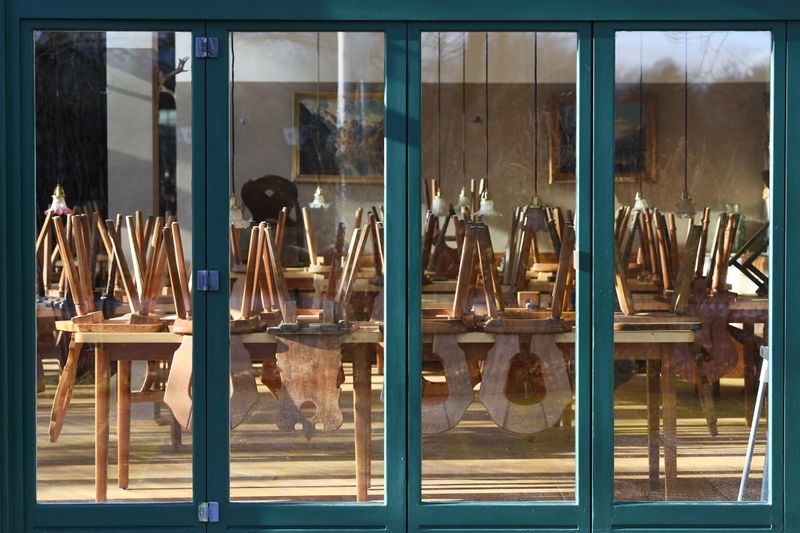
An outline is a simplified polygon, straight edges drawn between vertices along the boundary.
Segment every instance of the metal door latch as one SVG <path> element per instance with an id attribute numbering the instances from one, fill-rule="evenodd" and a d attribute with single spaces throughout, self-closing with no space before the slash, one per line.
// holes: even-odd
<path id="1" fill-rule="evenodd" d="M 195 37 L 195 58 L 217 58 L 219 53 L 219 42 L 217 37 Z"/>
<path id="2" fill-rule="evenodd" d="M 198 505 L 198 518 L 199 522 L 210 523 L 215 523 L 219 522 L 219 502 L 203 502 Z"/>
<path id="3" fill-rule="evenodd" d="M 219 290 L 219 272 L 215 270 L 196 270 L 197 288 L 197 292 L 215 292 Z"/>

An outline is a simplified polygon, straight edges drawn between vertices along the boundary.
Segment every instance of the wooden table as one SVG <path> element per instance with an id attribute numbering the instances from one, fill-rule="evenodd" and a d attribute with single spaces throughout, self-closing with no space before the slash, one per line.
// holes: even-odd
<path id="1" fill-rule="evenodd" d="M 762 324 L 766 327 L 769 323 L 769 302 L 767 298 L 750 295 L 739 295 L 731 304 L 727 320 L 729 324 L 742 324 L 742 340 L 744 387 L 744 399 L 745 419 L 749 426 L 752 422 L 752 417 L 755 404 L 755 396 L 757 384 L 757 378 L 756 365 L 758 361 L 758 343 L 755 333 L 755 324 Z M 634 300 L 637 311 L 667 311 L 670 304 L 662 299 L 655 299 L 652 294 L 641 295 L 633 294 Z"/>
<path id="2" fill-rule="evenodd" d="M 676 491 L 677 477 L 677 379 L 673 360 L 675 344 L 695 344 L 695 332 L 688 330 L 650 330 L 648 331 L 614 331 L 614 352 L 613 356 L 615 360 L 647 360 L 648 450 L 650 486 L 655 490 L 658 486 L 660 476 L 659 457 L 660 447 L 663 446 L 665 462 L 664 483 L 664 496 L 666 500 Z M 494 344 L 495 335 L 491 333 L 477 332 L 470 332 L 457 335 L 458 344 Z M 574 331 L 554 334 L 556 344 L 567 353 L 574 352 L 576 335 Z M 659 417 L 663 418 L 663 437 L 659 435 Z M 422 342 L 432 342 L 433 335 L 425 334 Z"/>
<path id="3" fill-rule="evenodd" d="M 118 446 L 118 482 L 122 488 L 127 487 L 129 456 L 127 443 L 130 433 L 130 364 L 135 360 L 170 359 L 175 346 L 180 343 L 181 336 L 167 332 L 145 333 L 99 333 L 75 332 L 72 341 L 95 344 L 95 485 L 97 502 L 107 501 L 110 388 L 110 361 L 118 361 L 118 386 L 117 419 L 120 442 Z M 615 359 L 648 360 L 648 445 L 650 482 L 657 485 L 659 479 L 659 450 L 663 443 L 665 461 L 665 498 L 674 491 L 677 475 L 676 375 L 672 362 L 674 344 L 694 342 L 694 332 L 682 330 L 664 331 L 614 331 Z M 371 356 L 368 350 L 356 349 L 352 351 L 354 400 L 357 501 L 366 501 L 369 484 L 371 455 Z M 243 334 L 243 343 L 248 346 L 253 360 L 260 360 L 275 350 L 276 337 L 265 333 Z M 383 341 L 383 334 L 375 328 L 363 328 L 344 336 L 343 343 L 364 346 L 377 345 Z M 479 332 L 457 334 L 457 342 L 465 344 L 494 344 L 494 334 Z M 555 334 L 556 343 L 564 349 L 574 349 L 575 331 Z M 659 438 L 659 403 L 663 408 L 663 438 Z M 138 349 L 123 349 L 123 345 L 130 345 Z M 141 350 L 143 344 L 153 349 Z"/>
<path id="4" fill-rule="evenodd" d="M 96 501 L 102 502 L 107 500 L 110 391 L 110 361 L 118 361 L 117 381 L 118 385 L 117 417 L 118 431 L 118 485 L 126 489 L 128 481 L 131 389 L 130 371 L 132 360 L 171 360 L 172 355 L 182 336 L 167 332 L 138 333 L 74 332 L 72 342 L 95 344 L 95 481 Z M 369 484 L 371 445 L 371 352 L 366 348 L 383 342 L 383 334 L 374 327 L 364 327 L 343 336 L 343 344 L 356 345 L 352 351 L 354 401 L 357 501 L 366 501 Z M 276 336 L 264 333 L 242 334 L 242 341 L 247 346 L 253 360 L 258 360 L 275 355 Z M 149 350 L 142 350 L 142 345 L 148 345 Z M 125 349 L 126 344 L 135 349 Z"/>

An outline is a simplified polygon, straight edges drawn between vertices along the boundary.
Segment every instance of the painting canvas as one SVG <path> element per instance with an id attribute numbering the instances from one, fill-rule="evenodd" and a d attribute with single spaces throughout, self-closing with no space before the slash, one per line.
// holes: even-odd
<path id="1" fill-rule="evenodd" d="M 297 136 L 293 144 L 292 173 L 293 180 L 299 182 L 372 183 L 383 183 L 384 165 L 384 104 L 383 93 L 319 93 L 319 108 L 316 93 L 297 93 L 294 97 L 294 130 Z"/>
<path id="2" fill-rule="evenodd" d="M 637 94 L 632 98 L 617 98 L 615 114 L 615 178 L 617 182 L 635 182 L 641 178 L 647 182 L 656 182 L 655 163 L 655 98 L 651 93 L 645 93 L 641 103 Z M 575 181 L 576 149 L 576 128 L 577 120 L 575 99 L 573 94 L 562 94 L 553 98 L 550 111 L 552 119 L 550 131 L 550 183 Z"/>

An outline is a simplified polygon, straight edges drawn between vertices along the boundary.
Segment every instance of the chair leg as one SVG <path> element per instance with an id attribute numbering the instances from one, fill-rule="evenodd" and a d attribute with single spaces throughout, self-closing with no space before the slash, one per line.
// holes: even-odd
<path id="1" fill-rule="evenodd" d="M 712 387 L 707 378 L 705 371 L 705 362 L 702 350 L 698 341 L 695 341 L 692 346 L 695 356 L 695 373 L 696 377 L 695 381 L 702 410 L 706 419 L 710 435 L 714 437 L 718 435 L 717 422 L 717 418 L 714 400 L 715 396 L 712 391 Z"/>
<path id="2" fill-rule="evenodd" d="M 51 411 L 51 419 L 49 427 L 49 434 L 50 442 L 56 442 L 61 432 L 66 414 L 67 410 L 69 406 L 76 377 L 78 360 L 82 349 L 82 343 L 71 342 L 69 351 L 66 362 L 60 376 Z"/>

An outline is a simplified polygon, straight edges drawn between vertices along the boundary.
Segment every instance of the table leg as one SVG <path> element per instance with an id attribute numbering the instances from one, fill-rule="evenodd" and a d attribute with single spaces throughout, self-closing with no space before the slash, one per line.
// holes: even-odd
<path id="1" fill-rule="evenodd" d="M 677 417 L 676 376 L 673 361 L 674 345 L 664 343 L 661 347 L 661 392 L 663 416 L 663 433 L 665 468 L 665 499 L 670 500 L 676 488 L 677 478 Z"/>
<path id="2" fill-rule="evenodd" d="M 366 390 L 369 400 L 369 419 L 370 423 L 369 427 L 368 436 L 366 440 L 367 446 L 367 459 L 366 463 L 367 477 L 367 487 L 371 489 L 371 471 L 372 445 L 371 432 L 372 382 L 372 361 L 375 360 L 377 365 L 377 356 L 378 350 L 376 345 L 367 345 L 367 368 L 365 372 L 367 377 Z"/>
<path id="3" fill-rule="evenodd" d="M 96 502 L 105 502 L 107 498 L 108 462 L 109 428 L 110 380 L 109 361 L 107 347 L 98 343 L 95 348 L 95 482 Z"/>
<path id="4" fill-rule="evenodd" d="M 754 323 L 743 323 L 743 358 L 744 392 L 745 417 L 748 426 L 752 425 L 752 419 L 755 403 L 756 379 L 756 356 L 758 349 L 754 337 Z"/>
<path id="5" fill-rule="evenodd" d="M 180 448 L 182 445 L 182 429 L 178 421 L 170 414 L 170 420 L 171 442 L 172 447 L 176 449 Z"/>
<path id="6" fill-rule="evenodd" d="M 120 360 L 117 364 L 117 418 L 118 462 L 118 487 L 124 489 L 128 488 L 129 480 L 130 434 L 131 400 L 131 360 Z"/>
<path id="7" fill-rule="evenodd" d="M 653 492 L 658 490 L 660 471 L 660 441 L 659 437 L 660 421 L 660 395 L 659 378 L 661 363 L 657 360 L 647 360 L 647 410 L 648 444 L 649 474 L 650 488 Z"/>
<path id="8" fill-rule="evenodd" d="M 368 498 L 369 474 L 371 427 L 371 383 L 369 353 L 367 346 L 359 344 L 354 346 L 353 353 L 353 374 L 355 442 L 357 497 L 357 502 L 365 502 Z"/>

